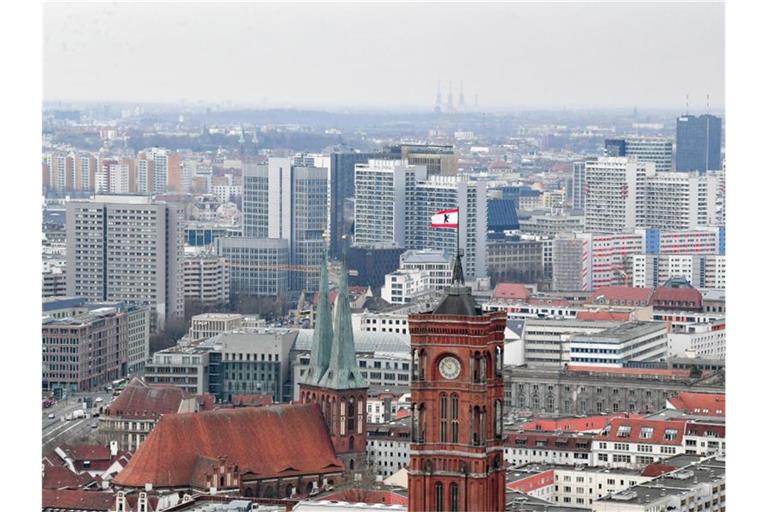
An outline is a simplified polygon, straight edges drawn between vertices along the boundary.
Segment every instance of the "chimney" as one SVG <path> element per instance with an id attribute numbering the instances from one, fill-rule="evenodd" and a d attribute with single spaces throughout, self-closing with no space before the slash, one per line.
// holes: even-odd
<path id="1" fill-rule="evenodd" d="M 116 456 L 118 452 L 118 445 L 117 441 L 113 440 L 111 441 L 110 442 L 110 453 L 112 457 Z"/>
<path id="2" fill-rule="evenodd" d="M 145 483 L 145 491 L 148 492 L 152 491 L 153 486 L 152 483 Z"/>
<path id="3" fill-rule="evenodd" d="M 126 512 L 126 501 L 125 494 L 122 490 L 117 493 L 116 504 L 116 512 Z"/>

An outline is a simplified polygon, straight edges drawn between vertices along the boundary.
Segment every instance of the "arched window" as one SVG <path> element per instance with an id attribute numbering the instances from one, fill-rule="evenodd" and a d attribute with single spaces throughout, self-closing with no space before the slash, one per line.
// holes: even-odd
<path id="1" fill-rule="evenodd" d="M 285 492 L 285 496 L 289 498 L 293 493 L 293 486 L 289 484 L 289 485 L 286 486 Z"/>
<path id="2" fill-rule="evenodd" d="M 498 345 L 495 350 L 495 361 L 496 377 L 503 377 L 503 349 Z"/>
<path id="3" fill-rule="evenodd" d="M 495 435 L 498 439 L 502 437 L 503 427 L 503 405 L 501 400 L 497 399 L 495 402 Z"/>
<path id="4" fill-rule="evenodd" d="M 425 378 L 425 372 L 427 356 L 426 357 L 426 352 L 427 351 L 423 350 L 420 352 L 418 368 L 419 374 L 419 380 L 424 380 Z"/>
<path id="5" fill-rule="evenodd" d="M 353 451 L 354 449 L 354 443 L 355 439 L 354 436 L 350 436 L 348 443 L 349 445 L 349 451 Z"/>
<path id="6" fill-rule="evenodd" d="M 459 399 L 458 394 L 454 393 L 451 396 L 451 443 L 459 443 Z"/>
<path id="7" fill-rule="evenodd" d="M 225 480 L 224 476 L 221 476 L 220 479 L 220 483 L 219 488 L 222 489 L 225 487 Z"/>
<path id="8" fill-rule="evenodd" d="M 440 426 L 440 442 L 444 443 L 447 442 L 448 428 L 448 399 L 447 394 L 441 392 L 439 402 Z"/>
<path id="9" fill-rule="evenodd" d="M 365 417 L 366 411 L 364 399 L 361 395 L 359 398 L 358 396 L 357 413 L 357 434 L 363 434 L 363 430 L 365 427 L 366 415 Z"/>
<path id="10" fill-rule="evenodd" d="M 480 382 L 486 382 L 487 378 L 487 365 L 488 355 L 485 351 L 480 357 Z"/>
<path id="11" fill-rule="evenodd" d="M 354 470 L 354 459 L 350 459 L 349 462 L 349 469 L 350 471 Z M 350 440 L 350 449 L 352 449 L 352 446 L 354 442 L 354 437 L 351 437 Z"/>
<path id="12" fill-rule="evenodd" d="M 458 484 L 454 483 L 451 483 L 450 488 L 450 512 L 458 512 L 459 508 L 459 491 Z"/>
<path id="13" fill-rule="evenodd" d="M 339 404 L 340 408 L 339 425 L 339 435 L 345 435 L 346 431 L 346 402 L 342 400 Z"/>
<path id="14" fill-rule="evenodd" d="M 437 482 L 435 485 L 435 512 L 443 512 L 444 508 L 444 490 L 442 482 Z"/>
<path id="15" fill-rule="evenodd" d="M 354 397 L 350 397 L 348 400 L 348 406 L 347 429 L 350 434 L 355 432 L 356 407 L 356 401 Z"/>
<path id="16" fill-rule="evenodd" d="M 272 487 L 270 486 L 266 486 L 263 493 L 263 497 L 267 498 L 271 498 L 274 497 L 274 492 Z"/>

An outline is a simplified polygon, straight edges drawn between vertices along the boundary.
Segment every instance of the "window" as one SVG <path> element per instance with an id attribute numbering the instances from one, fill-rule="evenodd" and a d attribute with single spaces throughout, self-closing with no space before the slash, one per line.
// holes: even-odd
<path id="1" fill-rule="evenodd" d="M 444 491 L 442 482 L 437 482 L 435 485 L 435 512 L 442 512 L 444 509 L 443 501 L 444 497 Z"/>
<path id="2" fill-rule="evenodd" d="M 631 432 L 631 426 L 625 425 L 620 425 L 618 428 L 617 432 L 617 436 L 620 437 L 629 437 Z"/>
<path id="3" fill-rule="evenodd" d="M 640 438 L 643 439 L 649 439 L 652 437 L 654 430 L 652 427 L 641 427 L 640 432 Z"/>
<path id="4" fill-rule="evenodd" d="M 447 443 L 447 432 L 448 428 L 447 424 L 448 406 L 448 398 L 446 394 L 442 393 L 439 400 L 440 427 L 440 442 Z"/>
<path id="5" fill-rule="evenodd" d="M 666 440 L 674 440 L 677 436 L 678 432 L 677 429 L 665 429 L 664 438 Z"/>
<path id="6" fill-rule="evenodd" d="M 599 453 L 601 454 L 598 454 L 598 461 L 607 462 L 608 460 L 608 454 L 603 453 Z"/>
<path id="7" fill-rule="evenodd" d="M 458 512 L 459 508 L 459 497 L 458 495 L 459 491 L 458 484 L 452 483 L 450 486 L 450 512 Z"/>
<path id="8" fill-rule="evenodd" d="M 613 462 L 624 463 L 630 463 L 631 461 L 631 457 L 630 455 L 618 454 L 614 454 L 613 457 Z"/>
<path id="9" fill-rule="evenodd" d="M 451 443 L 459 443 L 459 422 L 458 418 L 459 414 L 459 396 L 455 393 L 451 395 Z"/>

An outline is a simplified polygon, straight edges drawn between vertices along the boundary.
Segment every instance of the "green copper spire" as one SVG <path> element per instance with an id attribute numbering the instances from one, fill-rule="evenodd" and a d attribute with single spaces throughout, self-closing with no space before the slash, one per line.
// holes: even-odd
<path id="1" fill-rule="evenodd" d="M 313 385 L 317 385 L 326 371 L 328 367 L 331 354 L 331 346 L 333 342 L 333 334 L 330 303 L 329 302 L 329 290 L 327 266 L 327 256 L 325 254 L 320 272 L 320 284 L 319 297 L 310 360 L 310 365 L 304 378 L 304 383 Z"/>
<path id="2" fill-rule="evenodd" d="M 326 388 L 339 390 L 367 388 L 368 384 L 362 376 L 358 368 L 356 357 L 351 318 L 351 309 L 349 303 L 349 294 L 347 280 L 347 272 L 346 262 L 342 261 L 339 287 L 334 312 L 333 339 L 330 355 L 330 359 L 327 370 L 320 382 L 319 386 Z"/>

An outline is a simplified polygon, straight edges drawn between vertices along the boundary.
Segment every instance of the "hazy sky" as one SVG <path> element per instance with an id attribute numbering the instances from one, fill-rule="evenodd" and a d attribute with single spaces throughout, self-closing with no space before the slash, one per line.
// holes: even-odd
<path id="1" fill-rule="evenodd" d="M 721 109 L 724 102 L 724 6 L 716 3 L 449 4 L 46 4 L 44 8 L 44 100 L 178 101 L 182 99 L 224 101 L 254 105 L 285 106 L 340 108 L 432 108 L 439 80 L 445 100 L 450 79 L 456 103 L 460 84 L 463 80 L 466 102 L 471 105 L 477 92 L 482 108 L 641 107 L 682 108 L 689 92 L 692 111 L 703 109 L 707 92 L 713 109 Z"/>

